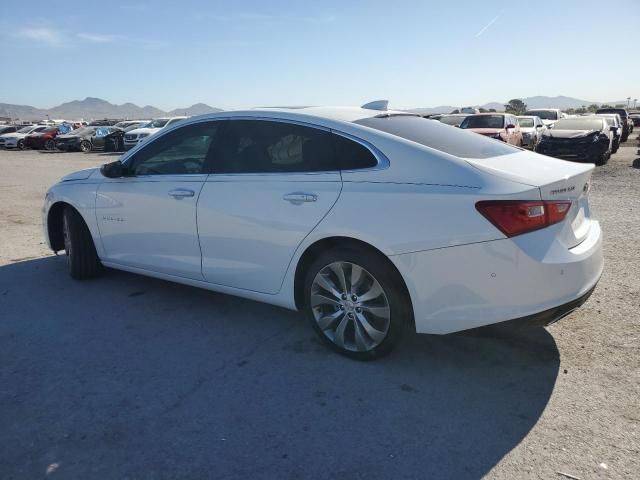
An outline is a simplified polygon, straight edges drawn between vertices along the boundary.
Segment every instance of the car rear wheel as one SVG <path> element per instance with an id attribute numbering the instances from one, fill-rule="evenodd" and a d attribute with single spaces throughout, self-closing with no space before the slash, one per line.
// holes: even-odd
<path id="1" fill-rule="evenodd" d="M 46 150 L 55 150 L 56 146 L 55 147 L 55 142 L 53 139 L 49 139 L 45 142 L 44 146 Z"/>
<path id="2" fill-rule="evenodd" d="M 80 144 L 80 150 L 85 153 L 91 152 L 92 148 L 92 146 L 90 142 L 86 140 L 83 140 Z"/>
<path id="3" fill-rule="evenodd" d="M 24 150 L 26 148 L 25 145 L 24 140 L 19 140 L 17 143 L 17 148 L 21 150 Z"/>
<path id="4" fill-rule="evenodd" d="M 80 280 L 94 277 L 102 271 L 102 265 L 99 259 L 89 230 L 81 215 L 76 210 L 71 207 L 67 207 L 64 212 L 63 219 L 63 233 L 65 252 L 67 256 L 70 274 L 72 278 Z"/>
<path id="5" fill-rule="evenodd" d="M 360 360 L 369 360 L 379 358 L 390 352 L 397 344 L 410 319 L 410 301 L 400 287 L 402 281 L 394 270 L 376 255 L 347 248 L 339 248 L 322 254 L 311 266 L 306 274 L 305 285 L 305 313 L 319 337 L 334 350 L 348 357 Z"/>

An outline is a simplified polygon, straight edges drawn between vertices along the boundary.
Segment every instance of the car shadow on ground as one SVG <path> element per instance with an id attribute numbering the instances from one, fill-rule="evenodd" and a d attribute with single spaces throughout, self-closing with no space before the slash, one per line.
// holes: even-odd
<path id="1" fill-rule="evenodd" d="M 450 336 L 417 336 L 407 339 L 396 352 L 379 361 L 365 363 L 348 360 L 324 348 L 297 313 L 259 303 L 117 271 L 108 271 L 98 279 L 78 283 L 67 276 L 65 258 L 48 257 L 0 266 L 0 445 L 0 477 L 37 477 L 52 469 L 65 478 L 167 478 L 180 477 L 247 478 L 480 478 L 526 437 L 545 409 L 558 374 L 559 354 L 552 336 L 543 329 L 517 331 L 494 329 Z"/>

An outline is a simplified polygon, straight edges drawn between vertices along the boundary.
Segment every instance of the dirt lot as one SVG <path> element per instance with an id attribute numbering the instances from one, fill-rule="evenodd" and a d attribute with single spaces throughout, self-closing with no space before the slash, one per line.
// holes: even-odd
<path id="1" fill-rule="evenodd" d="M 558 471 L 580 478 L 640 478 L 640 169 L 630 166 L 639 155 L 635 138 L 594 174 L 590 201 L 605 233 L 606 269 L 596 292 L 581 309 L 548 329 L 521 331 L 497 329 L 445 337 L 420 336 L 409 340 L 395 353 L 379 362 L 357 363 L 325 350 L 295 312 L 113 270 L 91 282 L 75 282 L 68 277 L 64 258 L 52 256 L 41 242 L 40 209 L 45 189 L 67 172 L 112 160 L 114 156 L 0 151 L 0 478 L 258 478 L 365 478 L 369 479 L 434 478 L 565 478 Z"/>

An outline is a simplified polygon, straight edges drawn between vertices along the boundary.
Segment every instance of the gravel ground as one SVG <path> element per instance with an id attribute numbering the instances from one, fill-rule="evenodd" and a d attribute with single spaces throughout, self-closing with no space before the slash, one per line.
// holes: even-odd
<path id="1" fill-rule="evenodd" d="M 46 187 L 68 172 L 113 160 L 110 155 L 0 151 L 0 478 L 177 478 L 422 478 L 565 478 L 558 471 L 580 478 L 640 479 L 640 353 L 640 176 L 638 147 L 634 138 L 593 175 L 591 203 L 605 233 L 605 272 L 595 293 L 583 307 L 548 329 L 514 331 L 499 327 L 444 337 L 420 336 L 407 340 L 397 352 L 376 363 L 353 362 L 325 350 L 295 312 L 114 270 L 90 282 L 74 282 L 68 277 L 64 258 L 50 255 L 42 241 L 39 212 Z"/>

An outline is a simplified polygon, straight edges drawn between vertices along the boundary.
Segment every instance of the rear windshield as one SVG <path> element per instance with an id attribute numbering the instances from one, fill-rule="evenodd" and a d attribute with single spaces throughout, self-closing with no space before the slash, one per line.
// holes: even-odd
<path id="1" fill-rule="evenodd" d="M 553 125 L 553 130 L 601 130 L 603 127 L 603 119 L 597 118 L 568 118 L 566 119 L 562 119 L 557 122 Z"/>
<path id="2" fill-rule="evenodd" d="M 521 127 L 530 128 L 534 126 L 534 122 L 533 119 L 529 118 L 526 118 L 518 117 L 518 120 L 519 124 Z"/>
<path id="3" fill-rule="evenodd" d="M 540 110 L 533 110 L 525 112 L 525 115 L 536 116 L 543 120 L 558 120 L 558 112 L 554 111 Z"/>
<path id="4" fill-rule="evenodd" d="M 600 109 L 596 111 L 596 114 L 619 114 L 622 118 L 627 117 L 627 113 L 625 109 L 607 108 L 605 109 Z"/>
<path id="5" fill-rule="evenodd" d="M 439 122 L 416 116 L 390 116 L 386 117 L 374 117 L 358 120 L 354 123 L 382 131 L 461 158 L 487 158 L 515 153 L 521 150 L 496 140 L 490 139 L 472 132 L 466 132 L 458 128 L 445 125 Z"/>
<path id="6" fill-rule="evenodd" d="M 461 124 L 460 127 L 464 129 L 467 128 L 497 128 L 502 129 L 504 126 L 505 117 L 501 115 L 475 115 L 466 118 Z"/>

